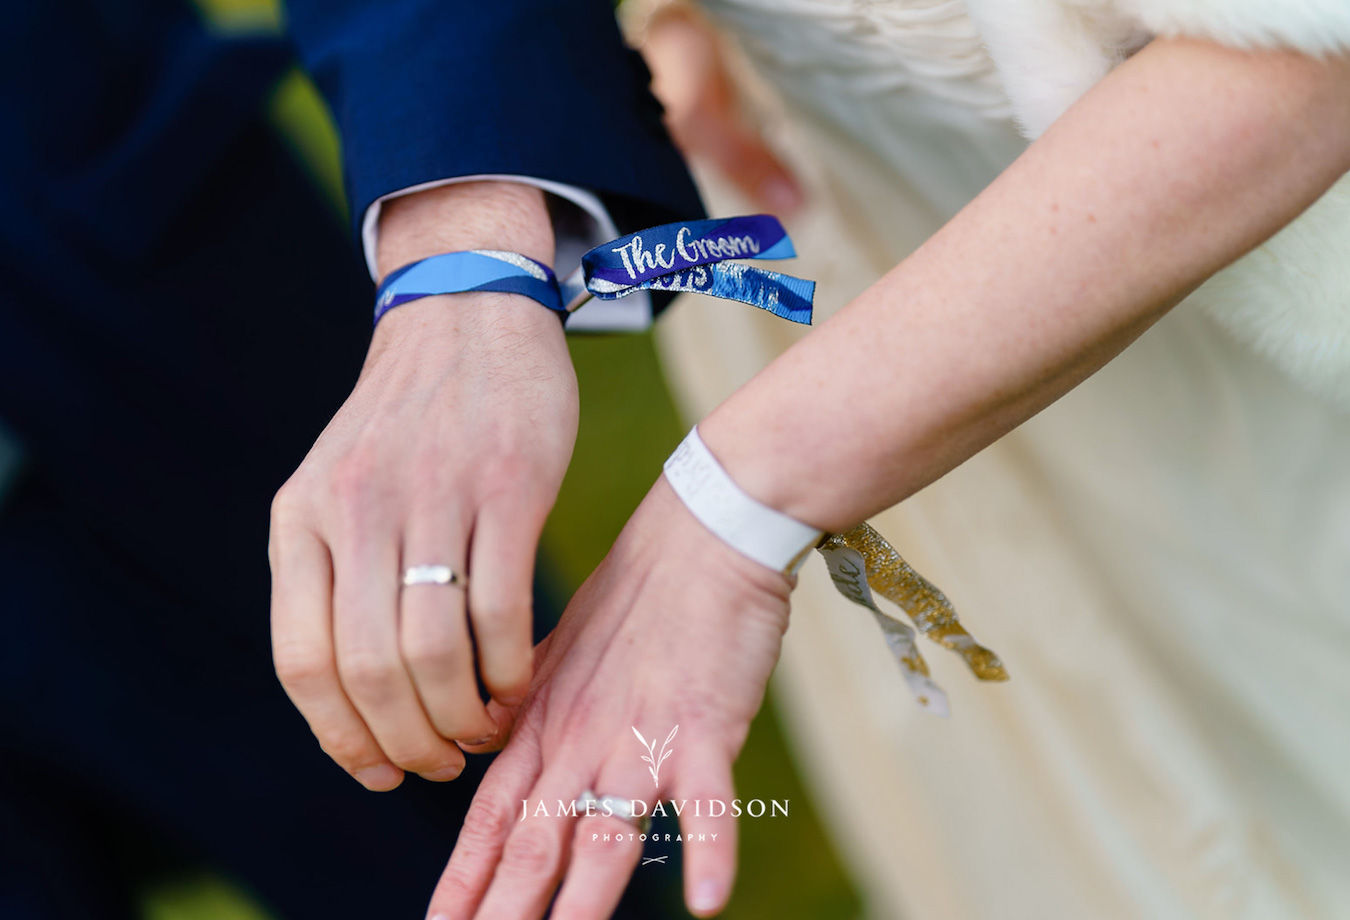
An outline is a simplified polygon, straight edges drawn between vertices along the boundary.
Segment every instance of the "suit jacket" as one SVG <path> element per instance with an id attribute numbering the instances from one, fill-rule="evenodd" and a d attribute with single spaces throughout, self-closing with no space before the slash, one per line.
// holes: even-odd
<path id="1" fill-rule="evenodd" d="M 22 438 L 31 461 L 96 522 L 163 577 L 180 579 L 202 550 L 165 534 L 201 530 L 203 508 L 218 521 L 239 519 L 242 493 L 275 486 L 294 465 L 355 374 L 368 336 L 368 282 L 327 228 L 288 226 L 298 212 L 280 213 L 244 238 L 221 211 L 257 216 L 299 191 L 273 187 L 294 180 L 246 173 L 268 169 L 257 156 L 261 102 L 298 54 L 328 96 L 342 136 L 351 214 L 356 221 L 375 197 L 435 179 L 485 173 L 524 174 L 590 188 L 599 194 L 624 232 L 701 213 L 697 194 L 663 130 L 640 58 L 623 47 L 607 0 L 516 0 L 488 4 L 434 0 L 295 0 L 288 7 L 290 38 L 232 39 L 207 30 L 183 0 L 21 0 L 5 8 L 11 47 L 0 63 L 0 265 L 8 282 L 0 293 L 0 415 Z M 257 564 L 259 541 L 210 546 L 216 559 Z M 315 385 L 323 376 L 308 362 L 334 363 L 343 379 L 335 390 Z"/>
<path id="2" fill-rule="evenodd" d="M 494 173 L 525 175 L 588 188 L 600 194 L 624 233 L 654 223 L 690 218 L 702 212 L 695 190 L 662 125 L 660 106 L 646 89 L 650 77 L 639 55 L 621 43 L 610 0 L 513 0 L 498 2 L 399 0 L 377 4 L 361 0 L 288 0 L 290 28 L 304 61 L 331 104 L 345 145 L 349 198 L 356 221 L 379 195 L 439 178 Z"/>
<path id="3" fill-rule="evenodd" d="M 182 0 L 14 0 L 0 16 L 6 43 L 0 74 L 0 416 L 25 444 L 27 471 L 0 511 L 0 839 L 23 847 L 0 853 L 0 904 L 25 886 L 66 900 L 69 916 L 101 916 L 70 867 L 90 855 L 83 832 L 57 832 L 87 819 L 104 828 L 149 827 L 180 850 L 224 865 L 289 917 L 414 914 L 446 856 L 467 792 L 417 783 L 378 805 L 323 757 L 272 677 L 268 647 L 266 542 L 269 500 L 350 390 L 370 335 L 371 286 L 348 234 L 260 114 L 278 78 L 302 56 L 330 98 L 342 135 L 353 216 L 384 192 L 454 175 L 522 173 L 590 187 L 600 194 L 624 229 L 698 214 L 698 198 L 661 129 L 640 62 L 622 48 L 605 0 L 293 2 L 289 37 L 239 39 L 210 32 Z M 63 916 L 44 902 L 30 915 Z"/>

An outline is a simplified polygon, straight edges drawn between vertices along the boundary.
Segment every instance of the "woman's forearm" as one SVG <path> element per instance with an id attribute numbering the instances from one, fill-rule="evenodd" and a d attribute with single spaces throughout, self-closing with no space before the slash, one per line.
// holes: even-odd
<path id="1" fill-rule="evenodd" d="M 904 499 L 1024 421 L 1101 367 L 1200 283 L 1286 225 L 1350 168 L 1350 60 L 1318 60 L 1290 52 L 1243 52 L 1195 41 L 1159 40 L 1122 65 L 1085 96 L 995 182 L 914 254 L 717 408 L 700 426 L 704 439 L 739 484 L 758 499 L 825 530 L 839 530 Z"/>

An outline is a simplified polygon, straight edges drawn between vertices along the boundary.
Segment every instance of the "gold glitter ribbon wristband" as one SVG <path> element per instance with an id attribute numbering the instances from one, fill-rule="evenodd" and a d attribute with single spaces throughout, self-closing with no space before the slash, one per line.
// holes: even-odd
<path id="1" fill-rule="evenodd" d="M 917 632 L 960 656 L 980 681 L 1003 681 L 1009 678 L 997 654 L 978 643 L 960 623 L 956 612 L 943 592 L 911 567 L 877 531 L 865 523 L 840 534 L 827 534 L 761 503 L 741 490 L 703 443 L 696 426 L 666 462 L 664 472 L 671 487 L 694 517 L 731 548 L 777 571 L 793 576 L 814 547 L 824 557 L 834 586 L 846 598 L 872 611 L 911 691 L 922 709 L 945 717 L 948 713 L 947 696 L 931 678 L 930 671 L 916 644 Z M 877 604 L 873 592 L 902 610 L 913 623 L 913 627 Z"/>
<path id="2" fill-rule="evenodd" d="M 980 681 L 1007 681 L 1008 674 L 997 654 L 977 642 L 959 621 L 955 609 L 942 591 L 910 566 L 877 530 L 865 523 L 843 533 L 826 536 L 817 548 L 828 565 L 831 580 L 842 596 L 872 611 L 918 705 L 928 712 L 945 717 L 950 713 L 946 693 L 932 680 L 928 666 L 916 644 L 916 632 L 959 655 Z M 873 596 L 874 591 L 899 608 L 915 623 L 913 628 L 878 605 Z"/>

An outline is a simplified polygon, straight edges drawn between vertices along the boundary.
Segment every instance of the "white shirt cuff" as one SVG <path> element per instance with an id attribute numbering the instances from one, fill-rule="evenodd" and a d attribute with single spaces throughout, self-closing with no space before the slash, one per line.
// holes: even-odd
<path id="1" fill-rule="evenodd" d="M 620 235 L 606 207 L 594 193 L 578 187 L 526 176 L 490 174 L 481 174 L 426 182 L 390 193 L 374 201 L 365 212 L 362 224 L 362 243 L 367 266 L 373 280 L 378 277 L 375 259 L 380 214 L 383 202 L 405 195 L 449 185 L 475 181 L 511 181 L 534 186 L 575 206 L 575 219 L 555 219 L 556 257 L 554 268 L 558 278 L 566 277 L 578 267 L 585 252 Z M 652 306 L 648 292 L 640 291 L 619 300 L 607 301 L 593 299 L 570 316 L 567 325 L 568 331 L 591 332 L 615 331 L 632 332 L 648 329 L 652 322 Z"/>

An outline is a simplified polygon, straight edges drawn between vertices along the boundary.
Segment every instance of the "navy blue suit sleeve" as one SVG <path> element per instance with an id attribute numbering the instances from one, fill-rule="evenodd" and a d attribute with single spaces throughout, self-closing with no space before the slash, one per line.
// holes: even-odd
<path id="1" fill-rule="evenodd" d="M 342 140 L 348 195 L 355 223 L 378 196 L 421 183 L 446 178 L 489 173 L 525 175 L 588 188 L 600 195 L 624 233 L 647 225 L 699 216 L 702 209 L 689 175 L 662 126 L 660 107 L 648 90 L 649 75 L 639 55 L 623 45 L 609 0 L 287 0 L 289 28 L 303 61 L 332 106 Z"/>

